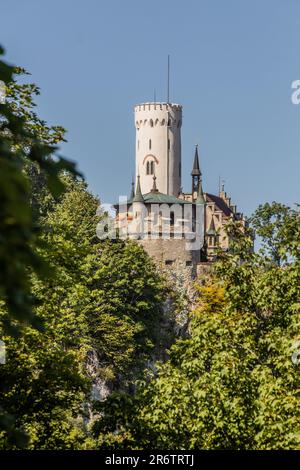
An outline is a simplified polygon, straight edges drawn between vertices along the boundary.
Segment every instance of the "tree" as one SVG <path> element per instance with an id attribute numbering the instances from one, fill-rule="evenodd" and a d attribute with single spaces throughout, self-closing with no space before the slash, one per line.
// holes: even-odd
<path id="1" fill-rule="evenodd" d="M 75 174 L 76 172 L 74 164 L 60 157 L 51 158 L 57 150 L 54 144 L 62 139 L 63 131 L 59 128 L 50 128 L 33 113 L 32 109 L 34 105 L 31 94 L 38 91 L 33 85 L 17 85 L 14 76 L 22 71 L 0 60 L 0 81 L 5 84 L 7 98 L 5 102 L 1 101 L 0 106 L 0 200 L 1 204 L 0 217 L 0 292 L 1 320 L 0 326 L 2 334 L 20 335 L 22 326 L 28 324 L 41 328 L 41 324 L 35 315 L 33 307 L 35 302 L 31 290 L 31 271 L 40 276 L 45 275 L 48 271 L 45 261 L 36 253 L 39 241 L 37 219 L 30 203 L 32 199 L 32 190 L 30 180 L 25 170 L 29 166 L 34 166 L 38 172 L 43 172 L 46 185 L 50 193 L 57 196 L 64 188 L 58 176 L 63 169 Z M 15 417 L 0 408 L 0 430 L 3 429 L 20 443 L 24 437 L 23 433 L 14 428 Z M 4 52 L 0 46 L 0 56 Z"/>
<path id="2" fill-rule="evenodd" d="M 289 257 L 300 258 L 300 250 L 297 241 L 300 237 L 299 212 L 279 203 L 274 202 L 269 204 L 260 205 L 254 214 L 251 218 L 251 224 L 261 239 L 262 243 L 262 248 L 265 255 L 270 257 L 272 261 L 279 265 L 289 260 Z"/>

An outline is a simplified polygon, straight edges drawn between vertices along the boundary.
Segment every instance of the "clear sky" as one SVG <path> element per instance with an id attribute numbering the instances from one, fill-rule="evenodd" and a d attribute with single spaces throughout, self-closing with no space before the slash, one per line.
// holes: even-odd
<path id="1" fill-rule="evenodd" d="M 27 69 L 32 75 L 31 79 L 40 86 L 42 93 L 38 100 L 38 113 L 50 124 L 60 124 L 68 129 L 68 143 L 62 146 L 60 153 L 76 161 L 92 189 L 105 202 L 114 202 L 118 195 L 128 193 L 134 165 L 134 137 L 133 104 L 153 100 L 154 87 L 158 100 L 166 101 L 166 70 L 167 54 L 171 54 L 171 69 L 170 100 L 183 105 L 184 113 L 182 132 L 183 184 L 185 190 L 190 190 L 190 174 L 195 143 L 199 144 L 204 191 L 217 193 L 219 176 L 226 180 L 226 188 L 240 209 L 248 215 L 261 203 L 274 200 L 289 204 L 299 201 L 300 158 L 300 107 L 291 103 L 291 82 L 300 78 L 300 0 L 75 0 L 0 0 L 1 30 L 0 41 L 6 50 L 8 60 Z"/>

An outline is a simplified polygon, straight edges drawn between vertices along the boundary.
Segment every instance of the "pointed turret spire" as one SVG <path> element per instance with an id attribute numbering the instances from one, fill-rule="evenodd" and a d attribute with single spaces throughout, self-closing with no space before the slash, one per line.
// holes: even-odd
<path id="1" fill-rule="evenodd" d="M 201 176 L 201 173 L 199 163 L 198 149 L 198 145 L 196 145 L 195 150 L 194 160 L 193 167 L 191 174 L 191 176 Z"/>
<path id="2" fill-rule="evenodd" d="M 196 145 L 195 150 L 194 160 L 193 167 L 191 174 L 192 178 L 192 196 L 193 200 L 198 199 L 199 196 L 199 201 L 197 202 L 201 203 L 205 202 L 204 200 L 201 179 L 202 181 L 202 175 L 200 169 L 198 151 L 198 145 Z"/>
<path id="3" fill-rule="evenodd" d="M 138 175 L 137 178 L 137 183 L 136 188 L 135 195 L 133 199 L 133 202 L 144 202 L 144 199 L 141 191 L 140 182 L 140 175 Z"/>
<path id="4" fill-rule="evenodd" d="M 133 201 L 135 195 L 134 186 L 134 182 L 132 178 L 131 189 L 131 191 L 129 200 L 132 201 Z"/>
<path id="5" fill-rule="evenodd" d="M 153 186 L 151 190 L 152 194 L 153 193 L 159 192 L 158 191 L 156 184 L 156 177 L 154 173 L 153 178 Z"/>
<path id="6" fill-rule="evenodd" d="M 202 185 L 202 180 L 200 176 L 198 187 L 196 202 L 196 204 L 205 204 L 206 201 L 205 200 Z"/>

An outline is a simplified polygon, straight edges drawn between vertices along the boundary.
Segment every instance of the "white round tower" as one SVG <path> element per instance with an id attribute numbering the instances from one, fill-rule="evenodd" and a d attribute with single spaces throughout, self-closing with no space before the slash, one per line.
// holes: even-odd
<path id="1" fill-rule="evenodd" d="M 142 194 L 150 192 L 153 185 L 153 176 L 155 173 L 157 189 L 162 193 L 178 196 L 181 185 L 181 136 L 182 114 L 182 106 L 177 104 L 157 102 L 139 104 L 135 106 L 136 148 L 136 173 L 140 175 L 140 182 Z"/>

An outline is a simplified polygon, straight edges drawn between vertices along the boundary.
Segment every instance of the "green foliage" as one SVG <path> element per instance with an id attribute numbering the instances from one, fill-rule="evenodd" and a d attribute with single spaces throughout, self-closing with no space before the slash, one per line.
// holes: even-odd
<path id="1" fill-rule="evenodd" d="M 75 173 L 74 165 L 61 157 L 51 158 L 57 149 L 52 143 L 59 141 L 63 135 L 63 131 L 59 128 L 49 128 L 32 112 L 33 104 L 31 95 L 38 90 L 32 85 L 17 85 L 13 76 L 21 71 L 0 60 L 0 78 L 5 84 L 8 97 L 5 103 L 0 103 L 0 199 L 1 203 L 0 220 L 0 298 L 4 300 L 8 314 L 3 319 L 3 326 L 7 332 L 17 334 L 19 324 L 28 322 L 37 326 L 37 322 L 32 310 L 33 301 L 30 291 L 30 268 L 42 276 L 46 270 L 46 265 L 36 252 L 37 240 L 37 229 L 32 209 L 30 205 L 31 193 L 30 182 L 24 171 L 27 164 L 34 165 L 43 172 L 48 189 L 54 195 L 61 193 L 63 186 L 59 178 L 59 173 L 65 169 Z M 4 53 L 1 47 L 0 54 Z"/>
<path id="2" fill-rule="evenodd" d="M 141 247 L 134 242 L 115 241 L 106 242 L 101 251 L 99 262 L 99 267 L 94 276 L 94 288 L 91 292 L 95 306 L 94 310 L 90 318 L 95 347 L 104 363 L 114 368 L 116 372 L 123 374 L 131 380 L 145 364 L 146 359 L 150 360 L 157 350 L 166 344 L 170 344 L 171 336 L 163 325 L 164 320 L 162 308 L 163 302 L 167 296 L 167 287 L 164 281 L 157 272 L 154 264 Z"/>
<path id="3" fill-rule="evenodd" d="M 50 330 L 53 325 L 48 322 L 47 334 L 38 331 L 28 326 L 21 339 L 5 338 L 7 350 L 7 362 L 0 367 L 1 390 L 1 404 L 8 413 L 15 417 L 14 426 L 18 429 L 22 429 L 27 439 L 26 445 L 30 448 L 46 449 L 77 448 L 80 444 L 80 440 L 75 437 L 81 435 L 74 419 L 80 414 L 85 395 L 89 391 L 88 383 L 83 370 L 84 356 L 73 349 L 66 350 L 66 344 L 60 341 L 59 335 Z M 3 432 L 0 436 L 1 449 L 13 449 L 22 447 L 22 444 L 8 433 Z M 62 330 L 64 325 L 60 325 L 60 334 Z"/>
<path id="4" fill-rule="evenodd" d="M 259 206 L 251 220 L 252 225 L 256 232 L 261 237 L 262 243 L 262 253 L 274 262 L 279 265 L 288 261 L 290 257 L 300 260 L 300 249 L 298 241 L 300 237 L 300 218 L 298 210 L 293 210 L 282 204 L 274 202 L 271 204 L 267 203 Z"/>

